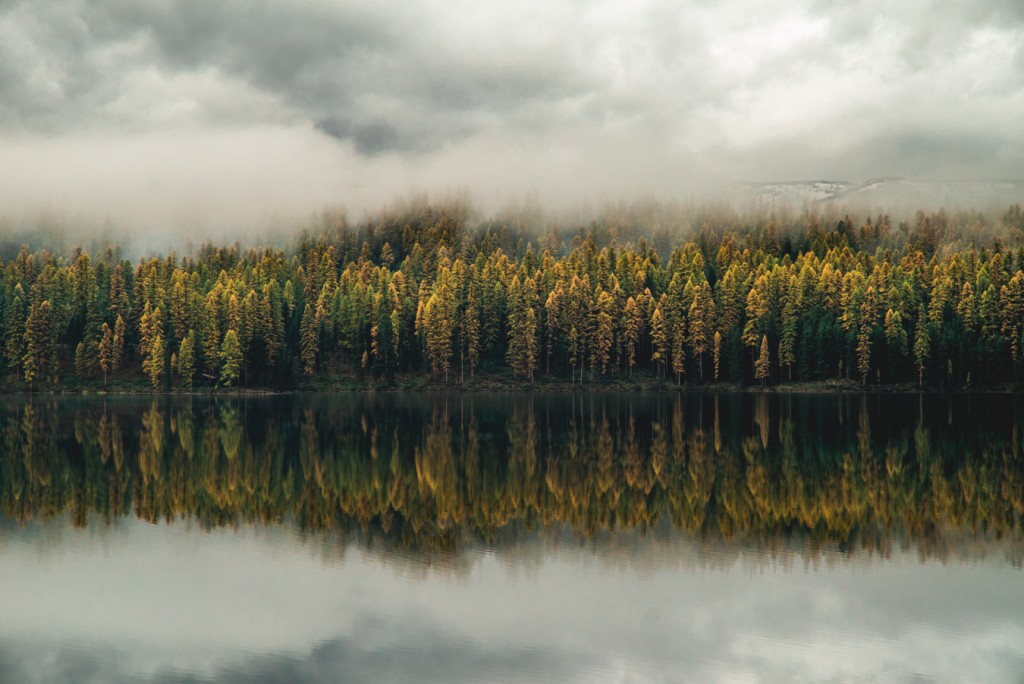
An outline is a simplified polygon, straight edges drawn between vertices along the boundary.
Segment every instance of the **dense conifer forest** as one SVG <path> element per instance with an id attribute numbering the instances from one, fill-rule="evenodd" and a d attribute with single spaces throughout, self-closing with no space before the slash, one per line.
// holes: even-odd
<path id="1" fill-rule="evenodd" d="M 629 207 L 583 227 L 529 230 L 516 220 L 473 223 L 462 207 L 424 205 L 352 224 L 339 218 L 302 234 L 283 247 L 205 244 L 193 253 L 126 258 L 119 246 L 57 254 L 45 249 L 8 249 L 0 266 L 0 361 L 6 390 L 48 391 L 69 388 L 312 388 L 410 385 L 473 387 L 484 383 L 592 386 L 636 384 L 673 387 L 729 383 L 746 387 L 838 380 L 869 387 L 904 385 L 938 389 L 1005 388 L 1024 380 L 1024 241 L 1024 212 L 1017 205 L 993 219 L 977 213 L 922 212 L 906 221 L 803 211 L 742 215 L 720 209 L 692 211 L 681 230 L 677 216 L 662 208 Z"/>

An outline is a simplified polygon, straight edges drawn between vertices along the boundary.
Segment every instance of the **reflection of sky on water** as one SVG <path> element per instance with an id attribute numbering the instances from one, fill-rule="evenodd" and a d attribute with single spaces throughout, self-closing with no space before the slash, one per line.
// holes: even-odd
<path id="1" fill-rule="evenodd" d="M 58 522 L 5 531 L 0 550 L 0 681 L 148 682 L 243 681 L 643 681 L 711 680 L 794 681 L 920 678 L 943 681 L 1006 681 L 1024 673 L 1024 575 L 993 553 L 986 562 L 921 562 L 913 551 L 883 559 L 859 556 L 809 567 L 800 559 L 780 565 L 754 552 L 690 561 L 703 551 L 685 541 L 655 544 L 639 560 L 605 556 L 599 547 L 541 541 L 510 551 L 470 551 L 455 564 L 426 564 L 421 557 L 323 546 L 315 536 L 303 543 L 282 528 L 201 531 L 184 524 L 153 526 L 125 519 L 114 528 L 70 529 Z"/>

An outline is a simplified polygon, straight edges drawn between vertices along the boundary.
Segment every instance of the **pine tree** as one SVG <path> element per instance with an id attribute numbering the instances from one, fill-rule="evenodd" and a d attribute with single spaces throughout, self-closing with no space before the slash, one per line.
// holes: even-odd
<path id="1" fill-rule="evenodd" d="M 606 291 L 601 291 L 597 298 L 593 328 L 594 332 L 594 337 L 592 345 L 591 368 L 597 368 L 601 374 L 607 373 L 610 359 L 610 354 L 613 344 L 613 316 L 615 303 L 611 294 Z"/>
<path id="2" fill-rule="evenodd" d="M 143 355 L 143 369 L 154 388 L 159 388 L 165 370 L 166 360 L 166 345 L 162 312 L 159 306 L 151 310 L 148 302 L 146 301 L 140 321 L 140 350 Z"/>
<path id="3" fill-rule="evenodd" d="M 856 353 L 858 370 L 861 374 L 862 384 L 866 385 L 867 379 L 871 369 L 871 336 L 876 314 L 876 296 L 873 286 L 868 286 L 859 310 L 860 318 L 857 328 L 857 338 Z"/>
<path id="4" fill-rule="evenodd" d="M 219 376 L 220 360 L 219 356 L 223 338 L 222 317 L 221 313 L 220 296 L 223 290 L 219 282 L 216 287 L 207 294 L 200 309 L 201 342 L 203 361 L 204 375 L 211 384 L 216 382 Z"/>
<path id="5" fill-rule="evenodd" d="M 432 289 L 428 292 L 425 284 L 422 292 L 417 317 L 416 329 L 424 343 L 424 351 L 430 363 L 433 374 L 437 377 L 443 377 L 447 384 L 453 353 L 453 340 L 456 306 L 454 283 L 449 269 L 442 267 Z"/>
<path id="6" fill-rule="evenodd" d="M 684 343 L 685 337 L 684 332 L 685 328 L 685 324 L 681 324 L 676 329 L 673 337 L 672 358 L 672 368 L 677 380 L 677 386 L 681 385 L 681 379 L 685 374 L 685 354 Z"/>
<path id="7" fill-rule="evenodd" d="M 890 349 L 899 356 L 905 355 L 907 351 L 907 335 L 902 323 L 902 318 L 899 312 L 889 308 L 886 313 L 884 324 L 885 336 Z"/>
<path id="8" fill-rule="evenodd" d="M 97 300 L 94 288 L 87 297 L 85 309 L 85 324 L 82 341 L 82 358 L 76 358 L 76 372 L 82 377 L 92 376 L 98 368 L 99 345 L 102 337 L 103 314 Z"/>
<path id="9" fill-rule="evenodd" d="M 186 389 L 191 389 L 193 385 L 193 381 L 195 370 L 195 358 L 192 340 L 194 336 L 193 330 L 190 330 L 181 340 L 177 357 L 177 370 L 180 380 L 181 386 Z"/>
<path id="10" fill-rule="evenodd" d="M 26 320 L 24 337 L 25 341 L 25 350 L 23 358 L 25 380 L 31 388 L 36 378 L 44 378 L 49 374 L 55 381 L 57 369 L 56 349 L 54 340 L 55 334 L 52 324 L 52 307 L 49 300 L 44 300 L 38 305 L 33 305 Z"/>
<path id="11" fill-rule="evenodd" d="M 657 368 L 661 370 L 661 375 L 664 375 L 664 368 L 669 352 L 669 335 L 666 322 L 663 315 L 660 303 L 656 307 L 651 317 L 652 355 L 651 360 L 657 364 Z"/>
<path id="12" fill-rule="evenodd" d="M 124 320 L 119 314 L 116 318 L 112 341 L 111 354 L 110 372 L 116 372 L 119 370 L 123 356 L 124 345 L 126 332 L 126 325 Z"/>
<path id="13" fill-rule="evenodd" d="M 99 365 L 103 373 L 104 386 L 106 386 L 108 375 L 114 368 L 114 351 L 113 332 L 107 323 L 103 323 L 101 340 L 99 346 Z"/>
<path id="14" fill-rule="evenodd" d="M 964 328 L 970 331 L 974 328 L 977 318 L 976 299 L 970 282 L 965 282 L 962 289 L 960 299 L 957 308 L 957 312 L 963 320 Z"/>
<path id="15" fill-rule="evenodd" d="M 787 369 L 788 379 L 792 381 L 792 370 L 796 360 L 795 350 L 797 337 L 799 313 L 795 289 L 795 283 L 788 293 L 782 315 L 782 333 L 779 343 L 778 355 L 780 366 Z"/>
<path id="16" fill-rule="evenodd" d="M 285 332 L 283 304 L 281 300 L 280 289 L 275 282 L 264 285 L 260 306 L 258 320 L 261 335 L 265 346 L 268 365 L 273 368 L 277 365 L 279 356 L 284 343 Z"/>
<path id="17" fill-rule="evenodd" d="M 1000 321 L 998 296 L 994 285 L 990 285 L 982 291 L 978 300 L 977 313 L 982 335 L 985 339 L 990 340 L 994 338 L 1000 327 Z"/>
<path id="18" fill-rule="evenodd" d="M 564 332 L 563 310 L 564 290 L 560 280 L 549 293 L 544 307 L 545 315 L 546 357 L 546 373 L 550 375 L 551 360 L 554 355 L 558 339 Z"/>
<path id="19" fill-rule="evenodd" d="M 127 321 L 131 319 L 130 290 L 125 273 L 126 269 L 123 264 L 119 264 L 114 268 L 111 278 L 110 285 L 109 306 L 111 315 L 115 320 L 119 317 Z"/>
<path id="20" fill-rule="evenodd" d="M 143 369 L 149 378 L 151 384 L 154 389 L 158 389 L 161 385 L 161 381 L 164 374 L 166 360 L 165 357 L 166 353 L 165 340 L 162 330 L 153 334 L 147 345 L 147 351 L 143 361 Z"/>
<path id="21" fill-rule="evenodd" d="M 14 287 L 13 301 L 10 301 L 4 312 L 4 350 L 8 367 L 12 371 L 23 369 L 23 358 L 25 354 L 25 330 L 28 311 L 25 303 L 26 299 L 20 283 Z"/>
<path id="22" fill-rule="evenodd" d="M 770 356 L 767 335 L 763 335 L 761 340 L 759 356 L 755 364 L 755 379 L 760 380 L 763 386 L 766 383 L 770 375 Z"/>
<path id="23" fill-rule="evenodd" d="M 532 382 L 534 370 L 536 366 L 537 344 L 537 324 L 534 309 L 535 284 L 529 277 L 522 283 L 514 276 L 509 288 L 509 306 L 507 359 L 515 377 L 526 377 Z"/>
<path id="24" fill-rule="evenodd" d="M 480 354 L 480 326 L 478 310 L 475 304 L 472 302 L 466 307 L 462 326 L 464 339 L 464 345 L 469 362 L 470 374 L 472 380 L 479 362 Z"/>
<path id="25" fill-rule="evenodd" d="M 718 382 L 720 373 L 721 337 L 721 333 L 719 331 L 715 331 L 713 341 L 713 352 L 714 374 L 714 378 L 715 382 Z"/>
<path id="26" fill-rule="evenodd" d="M 75 374 L 80 378 L 86 378 L 90 375 L 91 365 L 95 362 L 95 357 L 88 352 L 85 341 L 77 343 L 75 351 L 74 362 Z"/>
<path id="27" fill-rule="evenodd" d="M 920 304 L 916 325 L 914 348 L 914 355 L 919 374 L 919 386 L 923 386 L 923 378 L 927 363 L 931 352 L 930 347 L 931 343 L 929 331 L 929 320 L 926 313 L 925 304 Z"/>
<path id="28" fill-rule="evenodd" d="M 1000 288 L 1001 324 L 1001 332 L 1011 340 L 1011 358 L 1015 363 L 1018 358 L 1022 324 L 1024 324 L 1024 273 L 1018 271 L 1007 283 Z"/>
<path id="29" fill-rule="evenodd" d="M 316 363 L 319 347 L 319 324 L 315 319 L 310 304 L 306 303 L 300 325 L 300 348 L 303 371 L 306 376 L 312 376 L 316 368 Z"/>
<path id="30" fill-rule="evenodd" d="M 767 292 L 768 285 L 766 276 L 762 275 L 756 280 L 747 297 L 746 316 L 746 321 L 743 332 L 743 342 L 747 347 L 756 348 L 759 336 L 763 336 L 762 327 L 762 320 L 767 314 L 769 310 Z"/>
<path id="31" fill-rule="evenodd" d="M 689 310 L 687 319 L 689 324 L 688 342 L 696 358 L 698 369 L 698 381 L 703 383 L 703 360 L 710 338 L 714 323 L 714 304 L 708 284 L 705 281 L 697 291 Z"/>
<path id="32" fill-rule="evenodd" d="M 643 314 L 634 297 L 629 297 L 624 304 L 622 322 L 622 334 L 625 357 L 630 377 L 636 363 L 637 349 L 643 326 Z"/>
<path id="33" fill-rule="evenodd" d="M 233 328 L 229 328 L 225 335 L 220 354 L 222 363 L 219 381 L 222 386 L 230 387 L 238 379 L 242 361 L 242 351 L 237 333 Z"/>

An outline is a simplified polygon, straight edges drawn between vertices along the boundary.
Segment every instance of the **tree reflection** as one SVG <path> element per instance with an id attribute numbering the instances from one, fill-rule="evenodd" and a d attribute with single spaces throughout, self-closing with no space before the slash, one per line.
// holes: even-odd
<path id="1" fill-rule="evenodd" d="M 763 395 L 510 397 L 432 396 L 418 398 L 357 396 L 248 399 L 67 400 L 12 402 L 0 405 L 0 510 L 18 521 L 67 515 L 78 525 L 130 515 L 149 521 L 189 518 L 209 527 L 292 520 L 306 531 L 341 530 L 402 547 L 450 550 L 470 541 L 506 539 L 538 525 L 568 525 L 584 539 L 608 531 L 673 527 L 703 539 L 771 545 L 795 537 L 810 546 L 882 552 L 915 542 L 926 554 L 947 553 L 949 544 L 995 536 L 1019 540 L 1024 501 L 1024 478 L 1016 398 L 933 398 L 910 402 L 891 397 L 771 397 Z"/>

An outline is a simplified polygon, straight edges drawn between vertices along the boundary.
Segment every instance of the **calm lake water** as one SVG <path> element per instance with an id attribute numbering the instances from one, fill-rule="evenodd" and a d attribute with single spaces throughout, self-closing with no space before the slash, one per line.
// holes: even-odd
<path id="1" fill-rule="evenodd" d="M 215 400 L 211 398 L 0 400 L 0 682 L 671 681 L 1021 681 L 1024 676 L 1024 399 L 1013 396 L 658 394 L 527 395 L 349 394 Z"/>

